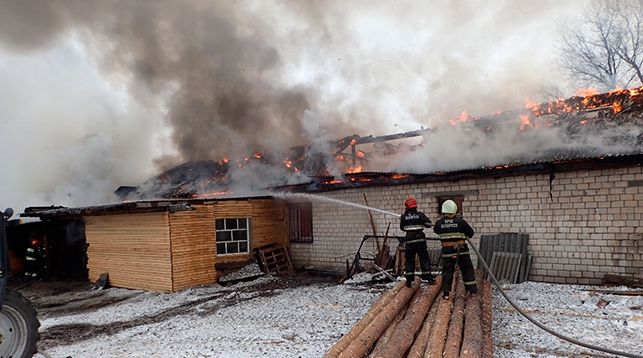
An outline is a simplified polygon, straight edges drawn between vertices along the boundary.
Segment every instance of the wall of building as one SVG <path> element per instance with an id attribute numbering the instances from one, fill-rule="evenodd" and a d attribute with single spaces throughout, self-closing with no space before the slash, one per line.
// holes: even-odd
<path id="1" fill-rule="evenodd" d="M 495 178 L 483 178 L 457 181 L 341 190 L 318 194 L 322 196 L 362 204 L 366 193 L 370 206 L 400 214 L 403 210 L 403 200 L 411 194 L 418 199 L 420 209 L 435 221 L 438 215 L 438 198 L 453 193 L 464 193 L 464 216 L 477 232 L 473 241 L 477 246 L 480 235 L 507 232 L 525 233 L 530 235 L 529 251 L 534 254 L 529 279 L 535 281 L 563 283 L 595 284 L 600 282 L 604 274 L 643 276 L 643 166 L 632 167 L 560 172 L 550 181 L 550 174 L 523 175 Z M 352 261 L 363 235 L 373 233 L 366 210 L 325 201 L 313 200 L 313 244 L 293 243 L 291 248 L 295 265 L 335 270 L 341 273 L 346 273 L 346 260 Z M 383 233 L 391 222 L 391 234 L 402 235 L 398 227 L 398 217 L 373 211 L 378 231 Z M 361 256 L 367 256 L 375 251 L 374 243 L 367 242 Z M 431 230 L 427 230 L 428 236 L 434 236 Z"/>
<path id="2" fill-rule="evenodd" d="M 216 282 L 217 278 L 217 273 L 215 269 L 216 250 L 213 211 L 211 206 L 199 205 L 193 205 L 191 211 L 181 211 L 169 214 L 172 272 L 172 291 L 178 291 L 189 287 Z"/>
<path id="3" fill-rule="evenodd" d="M 101 273 L 108 272 L 110 285 L 117 287 L 172 292 L 172 268 L 170 248 L 169 218 L 167 212 L 156 213 L 123 214 L 115 215 L 91 216 L 85 217 L 85 232 L 87 245 L 88 267 L 89 281 L 96 281 Z"/>
<path id="4" fill-rule="evenodd" d="M 247 262 L 253 259 L 253 249 L 272 243 L 276 243 L 284 246 L 288 245 L 287 232 L 287 224 L 285 216 L 285 208 L 282 202 L 272 199 L 249 199 L 245 200 L 227 200 L 210 203 L 213 209 L 213 224 L 215 219 L 232 218 L 251 218 L 250 236 L 250 252 L 246 254 L 238 254 L 218 256 L 216 261 L 217 268 L 224 269 L 227 267 L 234 267 Z"/>
<path id="5" fill-rule="evenodd" d="M 233 265 L 242 265 L 253 259 L 252 249 L 271 243 L 288 245 L 285 207 L 282 202 L 271 199 L 241 199 L 208 202 L 203 205 L 194 205 L 192 211 L 141 213 L 125 213 L 85 217 L 85 231 L 88 247 L 87 252 L 88 260 L 89 280 L 94 281 L 98 279 L 100 274 L 105 272 L 109 273 L 110 284 L 116 287 L 171 292 L 202 284 L 215 283 L 227 263 Z M 250 253 L 216 256 L 215 220 L 224 218 L 250 218 Z"/>

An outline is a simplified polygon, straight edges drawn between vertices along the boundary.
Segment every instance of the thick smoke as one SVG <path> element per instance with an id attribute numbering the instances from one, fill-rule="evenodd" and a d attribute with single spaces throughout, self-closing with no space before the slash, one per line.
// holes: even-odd
<path id="1" fill-rule="evenodd" d="M 536 121 L 536 126 L 521 126 L 518 121 L 498 126 L 492 134 L 472 123 L 464 123 L 453 126 L 447 125 L 425 135 L 415 150 L 399 151 L 396 155 L 373 162 L 371 170 L 378 171 L 412 173 L 432 173 L 438 171 L 444 172 L 471 169 L 491 168 L 501 165 L 528 164 L 550 160 L 557 160 L 587 158 L 602 155 L 640 154 L 643 149 L 641 142 L 643 135 L 643 119 L 636 118 L 624 124 L 603 128 L 601 124 L 610 120 L 602 117 L 595 124 L 591 122 L 572 131 L 565 124 L 552 126 L 543 125 Z M 569 123 L 589 122 L 583 115 L 563 119 Z"/>
<path id="2" fill-rule="evenodd" d="M 132 133 L 114 132 L 100 159 L 87 161 L 88 169 L 99 164 L 107 170 L 101 192 L 144 175 L 125 175 L 138 158 L 139 168 L 147 168 L 152 160 L 162 169 L 189 160 L 239 158 L 255 151 L 282 153 L 290 146 L 339 138 L 355 133 L 380 135 L 438 125 L 462 112 L 487 113 L 519 106 L 525 97 L 536 98 L 544 82 L 561 77 L 552 66 L 556 53 L 556 23 L 575 12 L 581 2 L 544 1 L 536 3 L 497 1 L 484 3 L 457 1 L 410 2 L 370 1 L 277 2 L 184 0 L 132 1 L 33 0 L 0 2 L 0 45 L 7 52 L 30 59 L 70 41 L 79 44 L 110 84 L 127 89 L 127 97 L 135 101 L 138 112 L 115 113 L 131 121 Z M 130 154 L 128 169 L 117 168 L 128 154 L 123 154 L 133 141 L 150 146 L 166 136 L 171 140 L 151 157 L 150 150 Z M 42 109 L 55 100 L 67 103 L 65 92 L 54 92 L 45 100 L 32 97 L 29 107 Z M 66 179 L 58 176 L 42 180 L 40 187 L 23 188 L 50 194 Z M 68 144 L 64 151 L 79 148 L 81 157 L 87 152 L 73 136 L 60 135 L 50 140 Z M 312 133 L 304 127 L 308 117 L 317 120 L 317 133 Z M 83 192 L 94 179 L 69 182 Z M 66 160 L 57 150 L 48 152 L 52 162 Z M 151 119 L 155 114 L 165 119 L 167 128 Z M 103 115 L 94 113 L 86 119 L 88 123 Z M 59 59 L 51 66 L 65 66 L 65 59 Z M 49 122 L 44 121 L 35 125 L 47 129 Z M 75 204 L 88 202 L 81 196 Z M 82 108 L 84 103 L 74 103 L 75 108 Z"/>

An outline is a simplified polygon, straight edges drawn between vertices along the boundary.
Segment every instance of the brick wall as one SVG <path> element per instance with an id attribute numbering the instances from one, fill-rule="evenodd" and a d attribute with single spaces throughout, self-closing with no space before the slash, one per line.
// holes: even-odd
<path id="1" fill-rule="evenodd" d="M 366 194 L 370 206 L 400 214 L 403 210 L 403 200 L 411 194 L 419 200 L 419 210 L 423 211 L 435 222 L 438 215 L 438 198 L 448 192 L 464 194 L 463 210 L 465 218 L 477 232 L 473 241 L 477 246 L 479 235 L 506 232 L 529 233 L 529 250 L 533 255 L 529 280 L 562 283 L 597 284 L 606 273 L 643 277 L 643 166 L 624 168 L 556 173 L 550 184 L 550 174 L 524 175 L 496 178 L 483 178 L 460 181 L 340 190 L 318 195 L 364 205 L 363 194 Z M 363 236 L 372 232 L 367 212 L 363 209 L 317 200 L 313 200 L 313 224 L 314 242 L 310 244 L 291 244 L 295 265 L 331 269 L 341 273 L 346 273 L 346 259 L 351 262 Z M 401 235 L 398 218 L 389 214 L 372 212 L 378 229 L 382 234 L 390 221 L 392 235 Z M 362 250 L 363 256 L 373 255 L 375 244 L 369 240 Z M 426 233 L 434 236 L 431 229 Z"/>

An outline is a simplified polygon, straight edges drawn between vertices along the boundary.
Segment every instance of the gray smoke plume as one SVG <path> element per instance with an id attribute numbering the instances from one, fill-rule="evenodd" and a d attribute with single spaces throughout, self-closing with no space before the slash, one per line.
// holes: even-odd
<path id="1" fill-rule="evenodd" d="M 526 96 L 536 100 L 543 82 L 561 77 L 552 66 L 556 48 L 555 23 L 575 12 L 582 2 L 543 1 L 536 3 L 497 1 L 484 3 L 464 1 L 402 2 L 380 1 L 253 1 L 163 0 L 123 1 L 101 0 L 0 1 L 0 52 L 25 57 L 37 56 L 67 41 L 79 45 L 110 83 L 126 88 L 128 98 L 136 101 L 137 112 L 127 112 L 122 116 L 135 123 L 136 133 L 115 132 L 110 146 L 122 150 L 106 151 L 102 167 L 109 168 L 124 160 L 123 144 L 138 140 L 141 145 L 169 138 L 152 159 L 139 152 L 130 154 L 128 170 L 118 169 L 104 173 L 107 187 L 142 178 L 131 173 L 132 167 L 147 168 L 153 159 L 160 170 L 187 160 L 239 158 L 255 151 L 279 153 L 293 145 L 306 144 L 321 137 L 304 129 L 306 113 L 314 114 L 324 138 L 337 139 L 353 133 L 380 135 L 437 125 L 465 110 L 474 113 L 487 113 L 519 106 Z M 166 121 L 167 129 L 147 117 L 146 110 L 159 114 Z M 53 178 L 37 190 L 51 193 L 56 186 Z M 49 103 L 35 99 L 29 106 L 38 107 Z M 55 140 L 65 143 L 73 139 L 62 135 Z M 51 93 L 53 98 L 66 93 Z M 76 203 L 88 201 L 79 197 Z"/>

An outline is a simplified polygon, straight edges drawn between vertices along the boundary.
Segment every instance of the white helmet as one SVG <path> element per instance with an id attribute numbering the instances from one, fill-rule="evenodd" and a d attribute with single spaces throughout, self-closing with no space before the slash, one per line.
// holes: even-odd
<path id="1" fill-rule="evenodd" d="M 447 201 L 443 202 L 441 210 L 443 214 L 455 214 L 457 211 L 457 204 L 452 200 L 445 200 Z"/>

